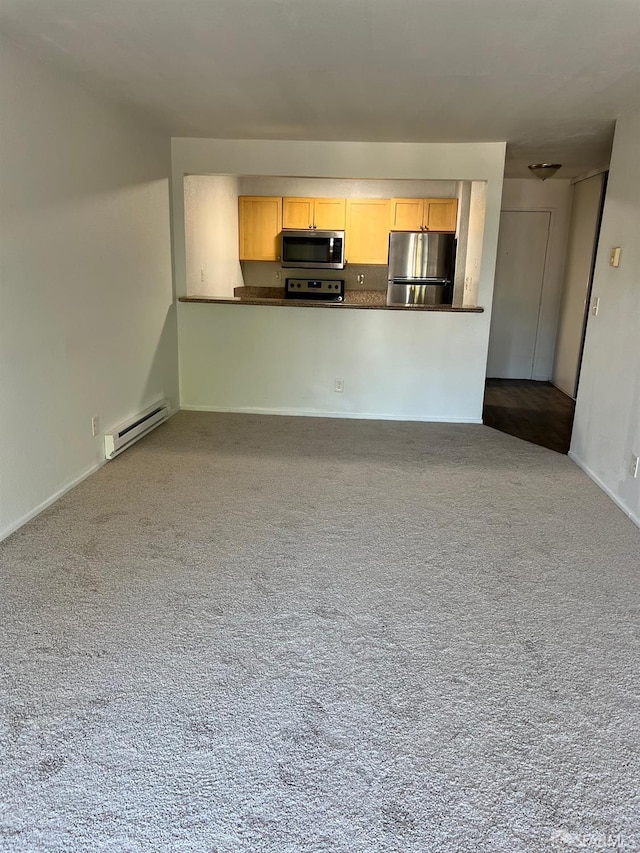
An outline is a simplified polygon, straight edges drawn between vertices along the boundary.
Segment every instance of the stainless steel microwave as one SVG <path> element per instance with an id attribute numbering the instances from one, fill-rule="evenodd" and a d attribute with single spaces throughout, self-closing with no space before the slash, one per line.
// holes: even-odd
<path id="1" fill-rule="evenodd" d="M 345 231 L 308 230 L 282 230 L 281 235 L 282 240 L 281 251 L 281 266 L 287 268 L 322 269 L 343 269 L 345 264 L 344 257 Z"/>

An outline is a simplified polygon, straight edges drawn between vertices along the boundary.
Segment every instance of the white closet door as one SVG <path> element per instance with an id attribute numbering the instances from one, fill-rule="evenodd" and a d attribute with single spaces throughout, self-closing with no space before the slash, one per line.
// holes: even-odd
<path id="1" fill-rule="evenodd" d="M 487 371 L 488 378 L 532 379 L 551 213 L 547 211 L 503 211 L 501 216 Z"/>

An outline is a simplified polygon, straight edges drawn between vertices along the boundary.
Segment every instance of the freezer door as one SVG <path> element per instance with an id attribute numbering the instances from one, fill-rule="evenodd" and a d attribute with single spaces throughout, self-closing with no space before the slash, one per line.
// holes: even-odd
<path id="1" fill-rule="evenodd" d="M 388 283 L 386 305 L 438 305 L 451 304 L 451 294 L 450 285 L 445 282 L 402 282 L 397 280 Z"/>

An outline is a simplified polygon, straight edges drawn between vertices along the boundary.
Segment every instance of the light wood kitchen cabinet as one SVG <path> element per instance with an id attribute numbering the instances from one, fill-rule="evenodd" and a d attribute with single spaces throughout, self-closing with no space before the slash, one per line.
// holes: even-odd
<path id="1" fill-rule="evenodd" d="M 457 214 L 457 199 L 425 199 L 425 228 L 430 231 L 455 232 L 456 228 Z"/>
<path id="2" fill-rule="evenodd" d="M 457 215 L 457 199 L 446 198 L 434 199 L 391 199 L 391 212 L 390 229 L 397 231 L 424 231 L 455 232 Z"/>
<path id="3" fill-rule="evenodd" d="M 421 230 L 424 223 L 424 199 L 392 199 L 391 204 L 391 216 L 390 229 L 400 231 L 417 231 Z"/>
<path id="4" fill-rule="evenodd" d="M 316 198 L 315 203 L 314 224 L 318 230 L 344 230 L 346 223 L 346 201 L 344 198 L 340 199 L 330 198 Z"/>
<path id="5" fill-rule="evenodd" d="M 283 213 L 282 228 L 290 229 L 344 230 L 345 226 L 346 208 L 345 199 L 329 198 L 284 197 L 283 202 Z"/>
<path id="6" fill-rule="evenodd" d="M 282 227 L 286 229 L 307 229 L 313 227 L 314 202 L 314 198 L 294 197 L 283 199 L 283 214 Z"/>
<path id="7" fill-rule="evenodd" d="M 391 199 L 347 199 L 346 210 L 346 240 L 345 257 L 349 264 L 384 264 L 388 263 L 389 221 L 391 209 Z"/>
<path id="8" fill-rule="evenodd" d="M 239 196 L 239 252 L 240 260 L 268 261 L 276 261 L 280 259 L 280 234 L 282 227 L 282 197 L 261 197 Z"/>

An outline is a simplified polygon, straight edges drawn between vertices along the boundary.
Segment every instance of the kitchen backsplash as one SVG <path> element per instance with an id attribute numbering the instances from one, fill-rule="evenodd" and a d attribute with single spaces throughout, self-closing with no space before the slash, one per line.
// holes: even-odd
<path id="1" fill-rule="evenodd" d="M 344 279 L 346 290 L 375 290 L 386 291 L 388 267 L 384 265 L 347 265 L 344 270 L 283 269 L 278 262 L 265 262 L 243 261 L 241 266 L 245 287 L 284 287 L 286 277 L 303 278 Z M 363 277 L 363 281 L 358 281 L 358 277 Z"/>

